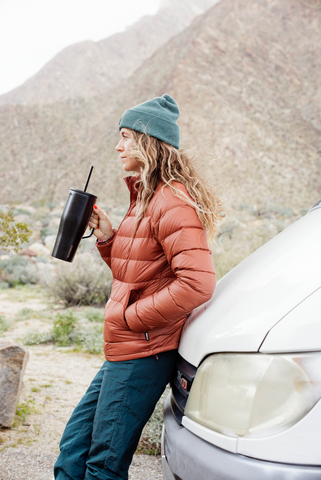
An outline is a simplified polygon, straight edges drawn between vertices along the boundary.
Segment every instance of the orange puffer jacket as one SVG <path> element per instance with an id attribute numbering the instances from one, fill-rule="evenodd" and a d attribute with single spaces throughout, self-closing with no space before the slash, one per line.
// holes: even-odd
<path id="1" fill-rule="evenodd" d="M 162 183 L 158 186 L 138 227 L 133 241 L 132 236 L 135 222 L 137 193 L 134 186 L 135 177 L 126 177 L 126 182 L 131 193 L 129 209 L 114 237 L 107 245 L 97 245 L 101 255 L 112 271 L 113 281 L 111 296 L 107 303 L 105 311 L 104 340 L 104 350 L 106 359 L 110 361 L 126 360 L 153 355 L 163 351 L 167 351 L 178 347 L 181 330 L 187 317 L 192 310 L 210 299 L 213 293 L 216 281 L 212 256 L 207 243 L 207 236 L 194 209 L 185 202 L 174 196 L 168 187 L 162 188 Z M 176 186 L 186 193 L 186 188 L 177 182 Z"/>

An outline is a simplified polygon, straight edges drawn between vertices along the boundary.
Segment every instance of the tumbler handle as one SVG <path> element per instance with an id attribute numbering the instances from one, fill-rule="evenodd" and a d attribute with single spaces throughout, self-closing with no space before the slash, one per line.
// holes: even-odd
<path id="1" fill-rule="evenodd" d="M 94 230 L 94 228 L 91 228 L 91 230 L 89 234 L 85 236 L 82 237 L 82 239 L 90 238 L 93 234 Z"/>

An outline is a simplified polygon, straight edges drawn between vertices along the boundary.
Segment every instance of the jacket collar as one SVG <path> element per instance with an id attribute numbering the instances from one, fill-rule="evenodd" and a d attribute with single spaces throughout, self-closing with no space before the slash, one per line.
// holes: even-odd
<path id="1" fill-rule="evenodd" d="M 136 201 L 138 193 L 135 187 L 136 182 L 140 180 L 141 176 L 139 175 L 135 176 L 130 176 L 124 177 L 124 180 L 130 192 L 130 202 L 135 201 Z"/>

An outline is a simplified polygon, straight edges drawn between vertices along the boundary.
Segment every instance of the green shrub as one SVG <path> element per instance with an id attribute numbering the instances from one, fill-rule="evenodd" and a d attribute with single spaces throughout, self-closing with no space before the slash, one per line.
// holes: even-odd
<path id="1" fill-rule="evenodd" d="M 73 311 L 68 311 L 63 314 L 57 314 L 55 318 L 53 327 L 49 332 L 41 333 L 35 330 L 31 331 L 21 339 L 24 345 L 36 345 L 49 342 L 56 343 L 58 346 L 63 347 L 74 344 L 78 344 L 86 351 L 93 354 L 98 354 L 103 353 L 103 325 L 99 324 L 95 325 L 89 329 L 87 328 L 83 329 L 79 327 L 79 320 L 75 315 Z"/>
<path id="2" fill-rule="evenodd" d="M 105 310 L 96 308 L 90 307 L 92 308 L 87 308 L 83 310 L 82 315 L 85 318 L 89 321 L 95 323 L 103 323 L 104 321 L 104 311 Z"/>
<path id="3" fill-rule="evenodd" d="M 97 354 L 103 353 L 103 325 L 96 325 L 91 329 L 81 330 L 78 332 L 76 332 L 77 338 L 76 336 L 77 341 L 88 353 Z"/>
<path id="4" fill-rule="evenodd" d="M 24 308 L 20 310 L 19 311 L 16 315 L 15 318 L 16 321 L 25 321 L 30 319 L 34 314 L 35 313 L 34 310 L 33 310 L 29 308 Z"/>
<path id="5" fill-rule="evenodd" d="M 104 305 L 110 294 L 112 280 L 110 271 L 101 259 L 97 261 L 93 255 L 86 253 L 77 256 L 72 264 L 63 262 L 59 264 L 56 275 L 45 281 L 45 285 L 49 289 L 49 293 L 58 301 L 62 302 L 65 306 L 80 305 Z"/>
<path id="6" fill-rule="evenodd" d="M 75 336 L 74 334 L 75 328 L 78 322 L 78 318 L 75 316 L 73 311 L 69 311 L 64 314 L 57 314 L 54 323 L 51 333 L 53 338 L 55 342 L 59 346 L 67 346 L 73 343 Z"/>
<path id="7" fill-rule="evenodd" d="M 53 328 L 48 332 L 42 333 L 36 330 L 33 330 L 27 333 L 22 339 L 22 343 L 25 345 L 36 345 L 50 342 L 55 343 L 59 346 L 68 346 L 77 341 L 77 336 L 76 327 L 78 323 L 78 319 L 75 315 L 73 311 L 69 311 L 63 314 L 57 314 L 55 318 Z"/>
<path id="8" fill-rule="evenodd" d="M 38 256 L 34 258 L 37 264 L 38 263 L 43 263 L 47 264 L 50 263 L 49 259 L 47 257 L 40 255 L 38 255 Z"/>
<path id="9" fill-rule="evenodd" d="M 32 233 L 31 231 L 25 223 L 17 222 L 14 221 L 14 216 L 12 211 L 5 208 L 7 207 L 0 206 L 0 244 L 1 248 L 7 250 L 11 247 L 16 251 L 19 249 L 24 242 L 27 242 Z"/>
<path id="10" fill-rule="evenodd" d="M 36 266 L 21 256 L 16 255 L 4 260 L 0 260 L 0 281 L 8 283 L 10 287 L 14 287 L 18 285 L 31 284 L 36 284 L 39 279 L 38 270 Z"/>
<path id="11" fill-rule="evenodd" d="M 35 330 L 28 332 L 21 340 L 24 345 L 38 345 L 40 344 L 52 342 L 54 339 L 51 331 L 49 332 L 41 333 Z"/>
<path id="12" fill-rule="evenodd" d="M 0 315 L 0 335 L 9 329 L 11 325 L 11 322 L 7 319 L 4 316 Z"/>
<path id="13" fill-rule="evenodd" d="M 17 427 L 22 424 L 26 422 L 28 416 L 33 413 L 39 413 L 35 406 L 35 397 L 31 398 L 29 395 L 28 400 L 26 397 L 23 402 L 19 403 L 18 403 L 15 416 L 14 427 Z"/>

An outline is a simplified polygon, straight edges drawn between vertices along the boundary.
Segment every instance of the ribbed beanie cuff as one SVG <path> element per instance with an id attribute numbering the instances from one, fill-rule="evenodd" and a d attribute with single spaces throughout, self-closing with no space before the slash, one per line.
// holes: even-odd
<path id="1" fill-rule="evenodd" d="M 119 123 L 119 131 L 122 128 L 128 128 L 135 131 L 145 133 L 161 140 L 179 149 L 180 131 L 176 121 L 179 117 L 179 109 L 177 104 L 173 98 L 167 94 L 165 94 L 161 97 L 156 97 L 153 99 L 138 105 L 130 109 L 125 111 Z"/>

